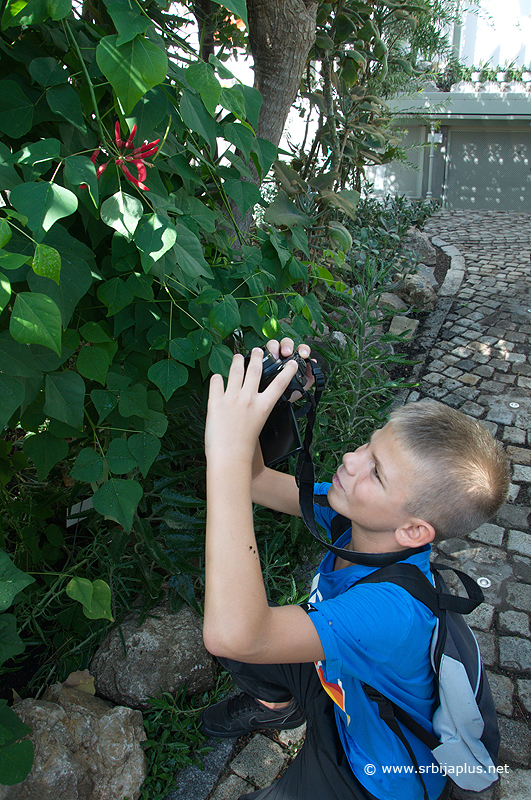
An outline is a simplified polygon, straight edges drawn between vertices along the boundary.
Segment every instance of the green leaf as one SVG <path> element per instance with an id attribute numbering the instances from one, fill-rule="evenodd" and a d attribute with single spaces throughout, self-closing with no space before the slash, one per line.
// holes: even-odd
<path id="1" fill-rule="evenodd" d="M 83 430 L 84 412 L 85 386 L 83 379 L 78 373 L 70 371 L 47 373 L 45 383 L 45 400 L 44 411 L 47 415 L 67 424 L 77 430 Z"/>
<path id="2" fill-rule="evenodd" d="M 66 329 L 78 303 L 86 294 L 92 283 L 92 273 L 89 264 L 75 252 L 69 249 L 65 235 L 68 237 L 67 232 L 59 226 L 55 226 L 46 237 L 46 242 L 53 246 L 61 255 L 61 272 L 59 285 L 30 271 L 27 278 L 32 293 L 40 292 L 50 297 L 57 305 L 61 313 L 63 329 Z"/>
<path id="3" fill-rule="evenodd" d="M 87 322 L 79 328 L 79 333 L 84 340 L 91 343 L 99 343 L 111 342 L 112 338 L 105 331 L 100 323 L 94 322 Z"/>
<path id="4" fill-rule="evenodd" d="M 148 415 L 149 410 L 147 402 L 147 389 L 143 384 L 137 383 L 125 388 L 120 392 L 119 407 L 120 414 L 124 417 L 137 416 L 144 418 Z"/>
<path id="5" fill-rule="evenodd" d="M 26 739 L 14 743 L 0 750 L 0 784 L 10 786 L 18 784 L 25 780 L 29 774 L 33 765 L 34 755 L 34 748 L 33 744 L 30 740 Z M 8 657 L 19 654 L 23 651 L 24 646 L 22 643 L 22 651 L 18 648 L 16 653 L 12 652 Z M 4 650 L 4 643 L 0 638 L 0 650 Z M 7 653 L 4 651 L 1 658 Z M 30 731 L 29 726 L 24 726 Z"/>
<path id="6" fill-rule="evenodd" d="M 103 477 L 104 469 L 104 464 L 103 457 L 92 448 L 83 448 L 78 455 L 71 472 L 71 477 L 76 480 L 90 483 L 98 481 Z"/>
<path id="7" fill-rule="evenodd" d="M 138 224 L 143 214 L 143 207 L 141 201 L 119 190 L 118 192 L 104 201 L 101 207 L 101 218 L 108 226 L 114 229 L 124 236 L 129 242 L 132 239 Z"/>
<path id="8" fill-rule="evenodd" d="M 144 423 L 144 432 L 150 433 L 159 438 L 165 435 L 168 425 L 168 419 L 166 415 L 160 412 L 150 409 Z"/>
<path id="9" fill-rule="evenodd" d="M 0 747 L 2 748 L 15 742 L 30 733 L 32 729 L 22 721 L 18 715 L 8 706 L 6 700 L 0 700 Z"/>
<path id="10" fill-rule="evenodd" d="M 131 41 L 118 45 L 118 35 L 104 37 L 97 46 L 96 53 L 96 60 L 100 69 L 111 85 L 126 115 L 130 113 L 140 98 L 150 89 L 164 81 L 167 73 L 168 62 L 166 54 L 162 49 L 145 37 L 137 36 Z"/>
<path id="11" fill-rule="evenodd" d="M 200 99 L 183 89 L 179 109 L 183 121 L 186 126 L 199 135 L 208 143 L 211 153 L 214 153 L 216 145 L 217 128 L 216 123 L 213 118 L 209 115 L 204 105 Z"/>
<path id="12" fill-rule="evenodd" d="M 17 83 L 11 80 L 2 80 L 0 83 L 0 130 L 14 139 L 18 139 L 27 133 L 32 128 L 34 106 Z"/>
<path id="13" fill-rule="evenodd" d="M 4 309 L 9 302 L 11 295 L 11 285 L 8 279 L 4 276 L 0 274 L 0 313 Z"/>
<path id="14" fill-rule="evenodd" d="M 62 330 L 61 313 L 54 301 L 46 295 L 37 293 L 20 292 L 16 297 L 10 321 L 10 332 L 14 340 L 22 344 L 39 344 L 49 348 L 61 356 L 61 338 Z"/>
<path id="15" fill-rule="evenodd" d="M 187 338 L 190 340 L 193 346 L 193 354 L 196 359 L 202 358 L 210 352 L 212 345 L 212 337 L 210 333 L 202 328 L 189 333 Z"/>
<path id="16" fill-rule="evenodd" d="M 96 168 L 91 159 L 85 156 L 69 156 L 64 163 L 64 175 L 66 180 L 74 186 L 79 186 L 85 183 L 89 194 L 95 206 L 98 207 L 99 195 Z"/>
<path id="17" fill-rule="evenodd" d="M 174 246 L 174 251 L 177 262 L 185 274 L 193 278 L 203 276 L 214 279 L 212 273 L 204 257 L 203 249 L 199 240 L 187 227 L 180 223 L 176 223 L 175 228 L 177 232 L 177 239 Z"/>
<path id="18" fill-rule="evenodd" d="M 123 279 L 116 277 L 102 284 L 98 287 L 97 294 L 98 298 L 108 308 L 108 312 L 107 316 L 112 316 L 133 302 L 134 296 L 132 289 Z"/>
<path id="19" fill-rule="evenodd" d="M 281 331 L 281 327 L 278 319 L 274 317 L 270 317 L 262 326 L 262 332 L 265 337 L 269 339 L 278 338 Z"/>
<path id="20" fill-rule="evenodd" d="M 39 481 L 43 481 L 54 466 L 68 456 L 68 445 L 64 439 L 60 439 L 47 431 L 41 433 L 30 435 L 24 440 L 23 447 L 24 452 L 35 464 Z"/>
<path id="21" fill-rule="evenodd" d="M 143 477 L 145 478 L 151 466 L 160 452 L 161 446 L 160 440 L 151 434 L 144 431 L 144 432 L 131 435 L 127 442 L 130 451 L 135 458 Z"/>
<path id="22" fill-rule="evenodd" d="M 8 0 L 5 11 L 2 18 L 2 28 L 5 29 L 14 25 L 37 25 L 49 18 L 56 21 L 67 17 L 72 10 L 72 0 Z"/>
<path id="23" fill-rule="evenodd" d="M 14 157 L 16 163 L 33 168 L 34 176 L 44 173 L 51 165 L 51 161 L 59 161 L 61 144 L 58 139 L 51 138 L 49 139 L 44 139 L 24 145 L 18 153 Z"/>
<path id="24" fill-rule="evenodd" d="M 25 395 L 25 389 L 22 383 L 14 377 L 0 373 L 0 432 L 4 429 L 15 412 L 23 403 Z"/>
<path id="25" fill-rule="evenodd" d="M 255 137 L 252 131 L 247 127 L 241 124 L 230 123 L 224 126 L 223 132 L 225 139 L 235 145 L 242 153 L 246 161 L 248 161 L 250 157 L 250 153 Z"/>
<path id="26" fill-rule="evenodd" d="M 228 376 L 234 353 L 225 345 L 214 345 L 209 360 L 209 368 L 213 373 L 220 374 L 224 376 Z"/>
<path id="27" fill-rule="evenodd" d="M 35 253 L 32 264 L 33 271 L 38 275 L 49 278 L 59 284 L 61 268 L 61 258 L 59 252 L 53 248 L 47 245 L 36 243 Z"/>
<path id="28" fill-rule="evenodd" d="M 5 270 L 14 270 L 18 269 L 30 260 L 29 256 L 22 254 L 11 253 L 0 251 L 0 269 Z"/>
<path id="29" fill-rule="evenodd" d="M 283 190 L 279 191 L 273 202 L 266 211 L 264 217 L 265 222 L 274 225 L 282 225 L 291 228 L 297 225 L 308 227 L 313 224 L 313 219 L 306 214 L 298 210 L 294 204 Z"/>
<path id="30" fill-rule="evenodd" d="M 114 622 L 111 610 L 111 591 L 109 585 L 101 579 L 97 579 L 92 582 L 93 589 L 91 610 L 83 609 L 85 616 L 90 619 L 107 619 Z"/>
<path id="31" fill-rule="evenodd" d="M 167 402 L 178 387 L 186 385 L 188 378 L 188 370 L 183 365 L 178 363 L 172 359 L 168 358 L 152 365 L 148 371 L 148 377 L 160 390 Z"/>
<path id="32" fill-rule="evenodd" d="M 85 345 L 81 348 L 78 354 L 76 365 L 78 372 L 85 378 L 96 381 L 105 386 L 106 377 L 112 360 L 108 352 L 98 345 L 90 346 Z"/>
<path id="33" fill-rule="evenodd" d="M 261 202 L 262 198 L 259 189 L 256 185 L 245 180 L 239 180 L 229 179 L 224 181 L 224 187 L 226 192 L 236 203 L 243 217 L 248 209 Z"/>
<path id="34" fill-rule="evenodd" d="M 97 423 L 99 426 L 103 421 L 116 407 L 118 403 L 117 397 L 111 392 L 107 390 L 94 389 L 90 394 L 91 399 L 99 415 Z"/>
<path id="35" fill-rule="evenodd" d="M 144 270 L 147 274 L 155 262 L 159 260 L 174 245 L 177 238 L 177 231 L 173 225 L 166 219 L 155 214 L 151 214 L 143 217 L 134 234 L 134 241 L 141 254 L 141 262 Z"/>
<path id="36" fill-rule="evenodd" d="M 154 300 L 153 281 L 152 277 L 145 274 L 135 273 L 131 273 L 126 280 L 127 285 L 133 292 L 135 297 L 139 297 L 145 300 L 152 301 Z"/>
<path id="37" fill-rule="evenodd" d="M 22 179 L 14 167 L 11 161 L 12 155 L 11 151 L 4 143 L 0 142 L 0 186 L 2 186 L 4 190 L 11 190 L 18 184 L 22 183 Z M 5 209 L 7 216 L 13 216 L 17 213 L 9 209 Z M 27 220 L 23 220 L 25 225 Z M 0 95 L 0 103 L 1 101 L 1 93 Z"/>
<path id="38" fill-rule="evenodd" d="M 17 632 L 17 621 L 15 616 L 10 614 L 0 614 L 0 665 L 11 658 L 22 653 L 25 648 L 24 644 Z"/>
<path id="39" fill-rule="evenodd" d="M 137 466 L 136 460 L 132 455 L 125 440 L 120 438 L 116 438 L 111 441 L 106 453 L 106 460 L 111 472 L 115 474 L 125 474 L 129 472 Z"/>
<path id="40" fill-rule="evenodd" d="M 8 243 L 11 238 L 12 234 L 11 226 L 9 224 L 5 219 L 1 218 L 0 221 L 0 248 L 2 248 Z"/>
<path id="41" fill-rule="evenodd" d="M 237 302 L 232 295 L 225 295 L 223 299 L 219 303 L 215 304 L 209 315 L 209 322 L 219 332 L 223 339 L 240 326 L 241 322 L 240 314 Z"/>
<path id="42" fill-rule="evenodd" d="M 17 568 L 7 553 L 0 549 L 0 611 L 2 612 L 9 608 L 17 594 L 30 584 L 35 582 L 35 579 Z"/>
<path id="43" fill-rule="evenodd" d="M 90 610 L 92 608 L 93 588 L 92 582 L 86 578 L 76 576 L 70 580 L 66 587 L 65 591 L 70 598 L 79 602 L 85 607 Z"/>
<path id="44" fill-rule="evenodd" d="M 360 197 L 360 193 L 355 190 L 344 189 L 336 193 L 329 191 L 321 190 L 320 195 L 321 199 L 325 204 L 329 204 L 341 210 L 353 219 L 356 217 L 356 210 Z"/>
<path id="45" fill-rule="evenodd" d="M 247 119 L 252 126 L 256 129 L 258 125 L 258 119 L 263 100 L 260 92 L 252 87 L 241 84 L 234 87 L 234 89 L 241 92 L 244 98 Z"/>
<path id="46" fill-rule="evenodd" d="M 222 87 L 221 95 L 219 101 L 223 108 L 227 109 L 234 114 L 234 116 L 241 120 L 246 120 L 246 111 L 245 100 L 241 91 L 236 88 Z"/>
<path id="47" fill-rule="evenodd" d="M 119 34 L 116 44 L 119 46 L 128 42 L 135 38 L 139 34 L 144 34 L 151 23 L 150 19 L 140 13 L 140 8 L 128 0 L 106 0 L 106 6 L 108 11 Z"/>
<path id="48" fill-rule="evenodd" d="M 185 71 L 186 79 L 190 87 L 194 89 L 199 93 L 206 108 L 212 117 L 215 117 L 216 108 L 219 103 L 222 89 L 221 85 L 215 75 L 214 70 L 211 65 L 203 61 L 199 61 L 189 66 Z"/>
<path id="49" fill-rule="evenodd" d="M 278 150 L 273 143 L 258 137 L 254 141 L 251 149 L 256 154 L 258 162 L 259 170 L 262 179 L 265 178 L 276 159 L 278 154 Z"/>
<path id="50" fill-rule="evenodd" d="M 59 85 L 68 81 L 69 74 L 68 70 L 63 69 L 59 63 L 53 57 L 37 57 L 29 65 L 29 72 L 32 78 L 42 86 L 46 88 Z"/>
<path id="51" fill-rule="evenodd" d="M 28 226 L 39 240 L 43 238 L 43 232 L 48 231 L 57 220 L 69 216 L 77 210 L 78 204 L 77 197 L 67 189 L 51 182 L 43 181 L 39 182 L 28 182 L 15 187 L 11 192 L 10 201 L 17 211 L 25 215 L 28 219 Z"/>
<path id="52" fill-rule="evenodd" d="M 170 355 L 176 360 L 191 367 L 195 366 L 196 357 L 194 354 L 194 344 L 187 338 L 177 338 L 170 341 Z"/>
<path id="53" fill-rule="evenodd" d="M 248 27 L 247 13 L 246 0 L 223 0 L 221 3 L 221 0 L 215 0 L 213 1 L 233 12 L 238 19 L 242 19 L 246 26 Z"/>
<path id="54" fill-rule="evenodd" d="M 143 495 L 142 487 L 136 480 L 112 478 L 97 490 L 93 497 L 93 506 L 97 512 L 116 521 L 129 533 L 131 532 L 135 510 Z"/>

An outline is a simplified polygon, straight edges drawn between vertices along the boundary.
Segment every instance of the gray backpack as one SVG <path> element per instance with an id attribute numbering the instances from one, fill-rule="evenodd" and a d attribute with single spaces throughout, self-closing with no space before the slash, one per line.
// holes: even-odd
<path id="1" fill-rule="evenodd" d="M 462 789 L 480 793 L 498 780 L 497 760 L 500 741 L 495 707 L 475 636 L 461 615 L 469 613 L 483 601 L 483 593 L 474 580 L 464 573 L 444 565 L 432 565 L 435 588 L 415 565 L 404 563 L 397 563 L 377 570 L 357 582 L 354 586 L 365 583 L 390 582 L 399 585 L 428 607 L 438 617 L 431 643 L 430 658 L 436 677 L 437 702 L 432 720 L 433 736 L 398 706 L 372 687 L 365 685 L 364 689 L 368 697 L 378 704 L 380 717 L 399 738 L 406 749 L 424 788 L 424 799 L 429 799 L 422 773 L 411 748 L 398 723 L 402 724 L 430 748 L 443 773 Z M 451 594 L 438 571 L 449 569 L 456 573 L 466 589 L 468 597 L 460 597 Z"/>

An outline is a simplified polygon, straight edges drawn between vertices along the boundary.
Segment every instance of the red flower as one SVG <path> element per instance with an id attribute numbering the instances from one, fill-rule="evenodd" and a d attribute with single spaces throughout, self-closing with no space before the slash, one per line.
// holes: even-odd
<path id="1" fill-rule="evenodd" d="M 121 138 L 119 122 L 117 121 L 115 127 L 115 134 L 116 146 L 120 149 L 131 150 L 131 153 L 120 155 L 115 161 L 122 171 L 127 179 L 142 190 L 148 191 L 150 189 L 142 182 L 146 179 L 147 171 L 144 159 L 157 153 L 160 138 L 151 142 L 145 142 L 140 146 L 134 147 L 133 141 L 137 128 L 136 123 L 132 128 L 128 138 L 124 143 Z M 137 169 L 137 178 L 131 173 L 129 167 L 131 165 Z"/>
<path id="2" fill-rule="evenodd" d="M 145 159 L 156 154 L 160 138 L 151 142 L 144 142 L 142 145 L 135 147 L 133 141 L 137 128 L 136 124 L 134 124 L 126 141 L 124 142 L 121 137 L 120 123 L 116 120 L 115 127 L 115 141 L 116 149 L 120 151 L 118 157 L 114 159 L 114 163 L 121 169 L 127 179 L 139 188 L 145 191 L 150 191 L 144 182 L 147 174 Z M 106 162 L 98 166 L 96 174 L 98 179 L 103 173 L 110 162 Z M 95 164 L 101 148 L 98 147 L 92 154 L 91 159 L 92 163 Z M 132 174 L 129 167 L 134 166 L 137 171 L 137 178 Z M 82 187 L 86 187 L 85 183 Z"/>

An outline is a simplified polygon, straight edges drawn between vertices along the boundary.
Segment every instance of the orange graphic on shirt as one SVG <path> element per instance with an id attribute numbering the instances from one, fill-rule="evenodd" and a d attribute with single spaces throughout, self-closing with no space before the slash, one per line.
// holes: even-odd
<path id="1" fill-rule="evenodd" d="M 326 680 L 322 666 L 322 662 L 315 662 L 315 664 L 319 678 L 324 689 L 331 698 L 345 714 L 347 718 L 347 724 L 350 724 L 350 717 L 345 710 L 345 694 L 340 678 L 337 683 L 331 683 Z"/>

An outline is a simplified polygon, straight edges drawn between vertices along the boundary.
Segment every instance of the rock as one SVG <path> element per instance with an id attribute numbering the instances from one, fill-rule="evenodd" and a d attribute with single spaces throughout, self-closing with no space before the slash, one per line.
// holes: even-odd
<path id="1" fill-rule="evenodd" d="M 417 273 L 413 273 L 405 276 L 402 283 L 396 290 L 396 294 L 407 303 L 422 311 L 431 311 L 435 309 L 437 296 L 430 282 L 423 276 Z"/>
<path id="2" fill-rule="evenodd" d="M 389 329 L 389 333 L 398 336 L 403 334 L 403 340 L 411 340 L 419 324 L 418 320 L 413 320 L 404 316 L 394 316 Z"/>
<path id="3" fill-rule="evenodd" d="M 385 308 L 385 307 L 389 307 L 397 311 L 404 311 L 408 309 L 408 305 L 400 298 L 395 294 L 388 292 L 382 292 L 378 300 L 378 306 Z"/>
<path id="4" fill-rule="evenodd" d="M 435 268 L 426 265 L 422 263 L 419 263 L 416 268 L 415 273 L 424 277 L 433 288 L 437 289 L 439 285 L 435 277 Z"/>
<path id="5" fill-rule="evenodd" d="M 427 234 L 412 226 L 408 231 L 406 237 L 406 245 L 413 250 L 420 262 L 430 266 L 435 266 L 437 262 L 437 252 L 431 243 Z"/>
<path id="6" fill-rule="evenodd" d="M 34 744 L 35 756 L 32 769 L 26 780 L 13 786 L 0 786 L 0 800 L 107 800 L 111 798 L 137 800 L 147 773 L 146 759 L 140 743 L 146 739 L 141 713 L 128 708 L 116 707 L 81 690 L 56 684 L 47 691 L 43 700 L 25 699 L 12 707 L 20 719 L 33 729 L 29 737 Z"/>
<path id="7" fill-rule="evenodd" d="M 95 676 L 97 693 L 119 704 L 140 709 L 149 709 L 148 698 L 158 696 L 163 692 L 174 694 L 186 683 L 188 694 L 200 693 L 213 688 L 213 674 L 212 659 L 203 645 L 201 619 L 186 605 L 177 613 L 171 613 L 166 600 L 148 615 L 148 617 L 139 627 L 137 614 L 128 614 L 121 624 L 110 630 L 91 661 L 91 674 Z"/>

